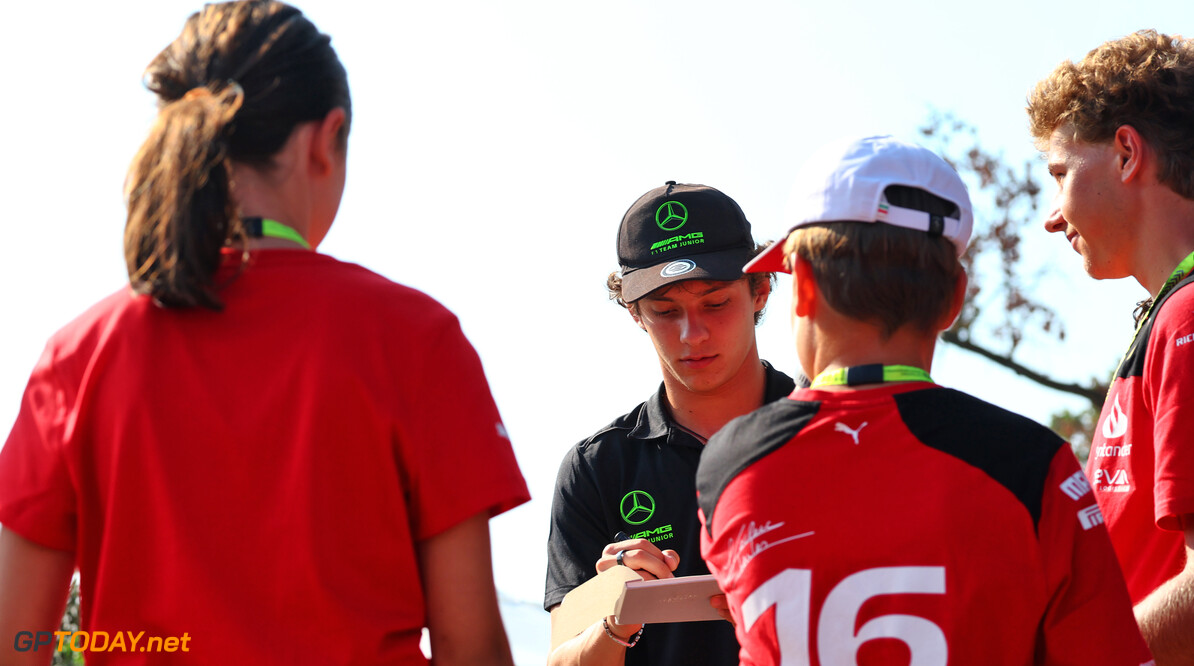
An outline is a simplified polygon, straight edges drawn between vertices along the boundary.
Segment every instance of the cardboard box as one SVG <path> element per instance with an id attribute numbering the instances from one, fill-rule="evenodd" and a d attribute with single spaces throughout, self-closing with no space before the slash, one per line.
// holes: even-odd
<path id="1" fill-rule="evenodd" d="M 710 606 L 709 597 L 722 593 L 713 575 L 702 575 L 656 580 L 640 580 L 627 582 L 616 604 L 614 613 L 621 624 L 703 621 L 721 619 L 716 610 Z"/>
<path id="2" fill-rule="evenodd" d="M 614 565 L 567 594 L 553 614 L 551 643 L 552 649 L 577 635 L 593 624 L 610 615 L 617 616 L 619 623 L 626 624 L 720 620 L 720 615 L 709 605 L 709 597 L 722 592 L 711 574 L 656 580 L 644 580 L 631 568 Z"/>

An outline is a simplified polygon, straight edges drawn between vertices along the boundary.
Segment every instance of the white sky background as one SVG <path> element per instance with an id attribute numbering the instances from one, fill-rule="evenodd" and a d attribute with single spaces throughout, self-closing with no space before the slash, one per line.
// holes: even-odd
<path id="1" fill-rule="evenodd" d="M 806 155 L 830 137 L 882 131 L 913 140 L 932 108 L 951 112 L 977 126 L 986 147 L 1001 150 L 1014 162 L 1035 158 L 1023 110 L 1026 91 L 1064 58 L 1076 58 L 1103 41 L 1146 26 L 1172 33 L 1190 32 L 1186 0 L 1129 4 L 1104 0 L 1060 3 L 833 2 L 357 2 L 310 0 L 299 5 L 332 39 L 349 73 L 354 105 L 348 184 L 339 217 L 322 251 L 428 292 L 454 310 L 480 354 L 535 500 L 491 522 L 497 586 L 509 597 L 542 601 L 549 503 L 558 464 L 567 448 L 653 393 L 661 375 L 649 340 L 604 293 L 604 277 L 615 268 L 615 230 L 624 211 L 639 195 L 669 179 L 717 186 L 740 202 L 761 241 L 779 233 L 789 182 Z M 0 122 L 6 130 L 0 174 L 6 221 L 0 259 L 0 311 L 5 312 L 0 350 L 0 431 L 10 429 L 27 378 L 47 337 L 93 302 L 124 285 L 122 180 L 154 116 L 153 97 L 139 85 L 145 64 L 175 36 L 197 3 L 161 0 L 101 3 L 69 1 L 6 6 L 0 64 L 5 89 Z M 1022 349 L 1022 357 L 1066 379 L 1106 378 L 1131 334 L 1130 309 L 1144 291 L 1132 281 L 1098 284 L 1086 278 L 1066 242 L 1036 229 L 1028 256 L 1069 325 L 1069 345 L 1037 344 Z M 939 349 L 934 378 L 1040 420 L 1062 407 L 1080 408 L 1083 403 L 1033 386 L 955 349 Z M 759 333 L 761 354 L 789 373 L 796 370 L 787 313 L 789 283 L 783 277 Z"/>

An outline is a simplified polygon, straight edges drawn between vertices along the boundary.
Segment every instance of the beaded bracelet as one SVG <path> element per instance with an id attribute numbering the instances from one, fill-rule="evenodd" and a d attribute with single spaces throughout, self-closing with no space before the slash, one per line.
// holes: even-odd
<path id="1" fill-rule="evenodd" d="M 616 636 L 609 627 L 607 618 L 602 618 L 602 624 L 605 632 L 610 639 L 622 646 L 628 648 L 632 648 L 638 643 L 641 638 L 645 625 L 641 626 L 637 633 L 634 634 L 629 641 L 625 641 Z"/>

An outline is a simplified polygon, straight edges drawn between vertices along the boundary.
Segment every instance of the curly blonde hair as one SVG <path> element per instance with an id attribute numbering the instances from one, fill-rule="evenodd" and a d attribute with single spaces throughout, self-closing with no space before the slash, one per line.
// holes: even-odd
<path id="1" fill-rule="evenodd" d="M 1039 149 L 1046 150 L 1052 133 L 1061 126 L 1071 125 L 1076 139 L 1090 143 L 1109 141 L 1120 126 L 1128 125 L 1136 129 L 1158 156 L 1158 179 L 1182 196 L 1194 200 L 1194 42 L 1178 35 L 1170 36 L 1151 30 L 1141 30 L 1117 40 L 1109 41 L 1092 50 L 1079 62 L 1063 61 L 1048 77 L 1037 84 L 1029 96 L 1027 108 L 1032 136 Z"/>

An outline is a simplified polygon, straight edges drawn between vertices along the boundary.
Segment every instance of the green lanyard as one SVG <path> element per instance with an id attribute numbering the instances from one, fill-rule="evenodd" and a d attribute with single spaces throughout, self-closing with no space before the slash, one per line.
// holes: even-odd
<path id="1" fill-rule="evenodd" d="M 921 381 L 932 382 L 929 373 L 922 369 L 912 366 L 871 364 L 824 371 L 817 376 L 811 383 L 811 387 L 843 385 L 852 386 L 877 383 L 907 381 Z"/>
<path id="2" fill-rule="evenodd" d="M 271 219 L 264 219 L 263 218 L 244 218 L 242 221 L 245 226 L 247 235 L 258 238 L 264 237 L 286 239 L 297 243 L 307 250 L 311 249 L 310 245 L 296 230 L 291 227 Z"/>
<path id="3" fill-rule="evenodd" d="M 1188 276 L 1194 268 L 1194 251 L 1184 259 L 1177 266 L 1152 300 L 1148 308 L 1137 324 L 1131 343 L 1122 358 L 1116 371 L 1116 377 L 1124 363 L 1137 345 L 1137 339 L 1143 327 L 1158 304 L 1171 289 Z"/>

